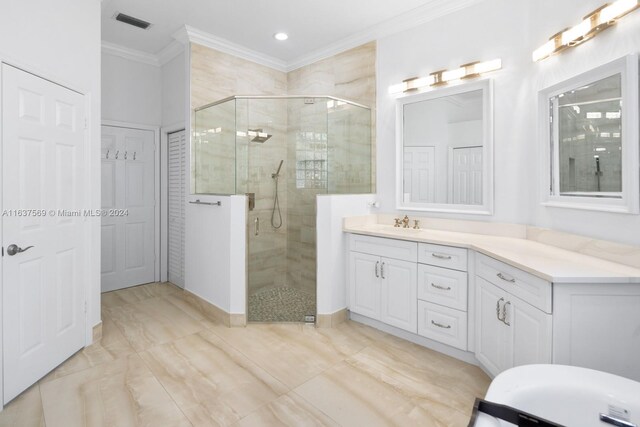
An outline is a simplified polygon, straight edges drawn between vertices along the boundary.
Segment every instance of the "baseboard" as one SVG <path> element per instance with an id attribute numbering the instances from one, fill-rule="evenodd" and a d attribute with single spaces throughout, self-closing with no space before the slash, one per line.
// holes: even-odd
<path id="1" fill-rule="evenodd" d="M 481 366 L 473 353 L 455 348 L 398 328 L 388 325 L 384 323 L 355 313 L 349 312 L 349 318 L 354 321 L 361 323 L 403 339 L 444 354 L 473 365 Z"/>
<path id="2" fill-rule="evenodd" d="M 92 331 L 92 335 L 93 343 L 99 342 L 102 338 L 103 334 L 103 324 L 101 320 L 99 323 L 93 326 Z"/>
<path id="3" fill-rule="evenodd" d="M 316 328 L 333 328 L 345 322 L 348 318 L 348 310 L 345 308 L 335 312 L 331 314 L 317 314 L 316 323 Z"/>
<path id="4" fill-rule="evenodd" d="M 237 314 L 229 313 L 215 305 L 205 300 L 201 297 L 183 288 L 182 293 L 182 298 L 188 303 L 201 313 L 204 317 L 213 322 L 221 323 L 228 327 L 242 327 L 246 326 L 246 314 Z"/>

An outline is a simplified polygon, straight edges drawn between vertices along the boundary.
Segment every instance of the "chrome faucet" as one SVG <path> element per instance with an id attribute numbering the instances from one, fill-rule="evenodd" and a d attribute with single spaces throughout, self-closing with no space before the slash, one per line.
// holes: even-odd
<path id="1" fill-rule="evenodd" d="M 410 220 L 408 216 L 406 214 L 402 220 L 403 228 L 409 228 L 409 224 Z"/>
<path id="2" fill-rule="evenodd" d="M 394 222 L 395 221 L 394 227 L 399 228 L 401 226 L 402 220 L 399 218 L 394 218 Z"/>
<path id="3" fill-rule="evenodd" d="M 420 229 L 420 221 L 418 220 L 414 220 L 414 224 L 413 229 Z"/>

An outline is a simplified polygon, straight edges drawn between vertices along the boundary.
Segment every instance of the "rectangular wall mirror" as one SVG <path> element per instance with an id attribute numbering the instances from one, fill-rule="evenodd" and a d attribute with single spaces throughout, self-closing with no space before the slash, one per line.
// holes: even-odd
<path id="1" fill-rule="evenodd" d="M 542 163 L 544 174 L 542 193 L 544 205 L 632 213 L 638 213 L 638 56 L 631 55 L 587 72 L 540 92 L 540 127 L 544 149 Z"/>
<path id="2" fill-rule="evenodd" d="M 473 213 L 478 214 L 491 214 L 493 205 L 493 164 L 492 131 L 493 123 L 492 100 L 492 84 L 489 79 L 434 90 L 401 98 L 397 102 L 397 209 L 409 210 Z"/>

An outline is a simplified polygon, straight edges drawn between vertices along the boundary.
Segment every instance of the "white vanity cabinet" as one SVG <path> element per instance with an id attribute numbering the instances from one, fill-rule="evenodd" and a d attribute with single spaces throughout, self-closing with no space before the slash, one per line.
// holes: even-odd
<path id="1" fill-rule="evenodd" d="M 476 357 L 489 372 L 494 376 L 507 369 L 520 365 L 542 363 L 551 363 L 552 325 L 552 316 L 536 308 L 506 291 L 480 277 L 476 277 Z"/>
<path id="2" fill-rule="evenodd" d="M 418 252 L 418 329 L 419 335 L 464 351 L 468 349 L 468 324 L 467 301 L 468 284 L 467 269 L 467 249 L 447 246 L 419 243 Z"/>
<path id="3" fill-rule="evenodd" d="M 352 235 L 350 243 L 349 266 L 349 305 L 350 311 L 413 333 L 417 333 L 417 243 L 398 240 Z"/>
<path id="4" fill-rule="evenodd" d="M 627 276 L 619 275 L 615 280 L 599 275 L 606 266 L 615 274 L 620 270 L 614 265 L 597 265 L 597 259 L 575 260 L 582 255 L 568 253 L 559 254 L 564 257 L 550 262 L 550 273 L 545 271 L 545 265 L 551 258 L 538 243 L 523 251 L 523 242 L 504 241 L 505 248 L 513 245 L 511 250 L 475 249 L 351 233 L 349 237 L 348 308 L 356 319 L 422 345 L 472 363 L 479 363 L 492 377 L 514 366 L 551 363 L 585 367 L 640 380 L 640 335 L 640 270 L 631 270 Z M 392 230 L 404 238 L 410 235 L 404 230 Z M 562 265 L 558 279 L 554 274 L 558 265 Z M 459 239 L 457 232 L 451 239 Z M 624 271 L 629 267 L 619 266 Z"/>

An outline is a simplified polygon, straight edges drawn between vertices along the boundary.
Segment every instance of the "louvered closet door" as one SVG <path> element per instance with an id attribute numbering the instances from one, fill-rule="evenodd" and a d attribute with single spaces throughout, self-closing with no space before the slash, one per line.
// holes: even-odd
<path id="1" fill-rule="evenodd" d="M 184 288 L 184 264 L 185 242 L 185 213 L 186 159 L 186 140 L 185 131 L 183 130 L 169 134 L 168 139 L 168 216 L 168 225 L 169 229 L 168 238 L 168 280 L 173 283 Z"/>

